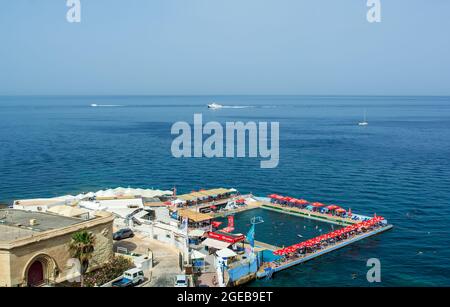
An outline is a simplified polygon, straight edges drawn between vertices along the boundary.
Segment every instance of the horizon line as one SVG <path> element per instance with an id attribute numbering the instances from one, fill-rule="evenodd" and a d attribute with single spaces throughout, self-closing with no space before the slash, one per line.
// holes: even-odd
<path id="1" fill-rule="evenodd" d="M 446 98 L 450 97 L 450 94 L 398 94 L 392 95 L 370 94 L 0 94 L 0 97 L 206 97 L 215 96 L 219 97 L 244 96 L 257 96 L 262 97 L 277 96 L 281 96 L 312 97 L 446 97 Z"/>

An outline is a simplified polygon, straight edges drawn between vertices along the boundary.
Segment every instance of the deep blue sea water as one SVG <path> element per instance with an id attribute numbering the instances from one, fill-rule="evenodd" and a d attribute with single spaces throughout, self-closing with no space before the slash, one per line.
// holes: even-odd
<path id="1" fill-rule="evenodd" d="M 365 276 L 367 258 L 380 258 L 382 269 L 382 286 L 450 286 L 450 97 L 317 97 L 295 96 L 215 96 L 179 97 L 0 97 L 0 202 L 9 202 L 14 199 L 72 194 L 120 186 L 168 188 L 176 186 L 180 193 L 201 188 L 230 187 L 260 195 L 276 193 L 341 205 L 360 213 L 383 215 L 396 226 L 393 230 L 276 275 L 271 282 L 258 281 L 252 285 L 313 286 L 368 286 Z M 280 121 L 280 165 L 274 169 L 259 169 L 259 159 L 202 158 L 176 159 L 171 156 L 171 125 L 178 120 L 193 121 L 193 113 L 203 113 L 204 121 Z M 297 218 L 261 212 L 266 215 L 264 228 L 276 222 L 286 235 L 281 240 L 288 240 L 298 233 L 290 221 Z M 227 108 L 213 111 L 206 109 L 206 104 L 213 101 L 229 106 L 248 106 L 244 108 Z M 258 239 L 276 244 L 273 232 L 257 231 Z M 361 120 L 366 108 L 369 127 L 358 127 L 357 122 Z M 89 107 L 93 104 L 120 105 L 113 107 Z M 236 218 L 243 224 L 248 223 L 248 215 Z"/>

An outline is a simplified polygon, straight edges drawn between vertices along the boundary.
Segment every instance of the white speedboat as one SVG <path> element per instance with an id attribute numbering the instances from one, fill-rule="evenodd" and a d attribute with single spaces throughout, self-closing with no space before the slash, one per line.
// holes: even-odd
<path id="1" fill-rule="evenodd" d="M 99 105 L 95 104 L 91 104 L 91 107 L 97 107 Z"/>
<path id="2" fill-rule="evenodd" d="M 366 111 L 364 111 L 364 119 L 363 121 L 358 123 L 359 126 L 367 126 L 368 124 L 368 122 L 366 120 Z"/>
<path id="3" fill-rule="evenodd" d="M 208 108 L 211 109 L 219 109 L 223 107 L 222 105 L 215 103 L 210 103 L 212 104 L 208 104 Z"/>

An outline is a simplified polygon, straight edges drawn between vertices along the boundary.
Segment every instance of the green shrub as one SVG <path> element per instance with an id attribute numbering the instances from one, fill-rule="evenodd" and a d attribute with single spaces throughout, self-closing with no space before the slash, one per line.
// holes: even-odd
<path id="1" fill-rule="evenodd" d="M 128 258 L 120 256 L 115 256 L 112 260 L 107 263 L 102 267 L 94 271 L 86 273 L 84 282 L 86 287 L 100 286 L 122 275 L 124 271 L 134 268 L 133 262 Z"/>

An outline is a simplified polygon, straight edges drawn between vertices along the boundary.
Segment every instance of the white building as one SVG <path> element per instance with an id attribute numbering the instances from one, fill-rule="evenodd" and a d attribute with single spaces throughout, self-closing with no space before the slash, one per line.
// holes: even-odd
<path id="1" fill-rule="evenodd" d="M 73 197 L 67 196 L 61 196 L 63 197 L 45 198 L 27 199 L 19 200 L 15 200 L 13 204 L 13 209 L 29 211 L 36 212 L 47 212 L 51 208 L 55 206 L 67 205 L 71 205 L 77 200 Z"/>

